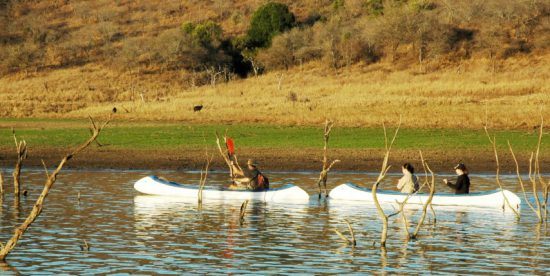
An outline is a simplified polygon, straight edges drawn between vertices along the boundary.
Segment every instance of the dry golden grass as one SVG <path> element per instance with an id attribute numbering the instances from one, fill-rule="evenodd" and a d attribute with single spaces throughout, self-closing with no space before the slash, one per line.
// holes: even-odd
<path id="1" fill-rule="evenodd" d="M 550 55 L 543 54 L 512 58 L 501 62 L 494 73 L 488 60 L 474 59 L 455 66 L 423 74 L 419 74 L 420 68 L 394 70 L 395 66 L 383 62 L 368 66 L 360 65 L 339 71 L 332 71 L 319 64 L 314 63 L 287 71 L 274 72 L 255 78 L 234 81 L 224 84 L 189 89 L 177 79 L 177 75 L 164 77 L 143 75 L 138 78 L 96 65 L 50 71 L 28 76 L 14 75 L 0 79 L 0 115 L 12 117 L 79 117 L 102 114 L 116 105 L 122 118 L 133 120 L 173 120 L 197 123 L 259 123 L 289 125 L 320 125 L 327 117 L 336 120 L 339 126 L 378 126 L 383 121 L 396 119 L 401 113 L 404 125 L 408 127 L 447 128 L 482 128 L 486 108 L 492 119 L 493 128 L 531 128 L 538 124 L 538 112 L 542 106 L 545 117 L 549 117 L 550 92 L 548 63 Z M 193 112 L 193 105 L 204 104 L 202 112 Z M 283 73 L 281 89 L 278 88 L 279 77 Z"/>

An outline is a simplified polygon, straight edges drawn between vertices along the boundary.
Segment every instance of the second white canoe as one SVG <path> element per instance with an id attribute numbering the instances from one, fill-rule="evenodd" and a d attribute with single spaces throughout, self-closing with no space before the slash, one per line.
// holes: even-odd
<path id="1" fill-rule="evenodd" d="M 446 193 L 436 193 L 432 200 L 432 205 L 449 206 L 461 206 L 484 207 L 488 207 L 507 208 L 504 197 L 506 197 L 511 206 L 516 210 L 520 209 L 521 200 L 517 195 L 507 190 L 494 190 L 483 192 L 457 195 Z M 337 186 L 329 193 L 329 197 L 336 200 L 353 201 L 374 202 L 371 189 L 360 187 L 354 184 L 348 183 Z M 394 204 L 398 202 L 402 202 L 407 198 L 407 194 L 394 191 L 378 190 L 377 197 L 380 203 L 390 203 Z M 408 200 L 406 204 L 423 204 L 428 200 L 429 194 L 424 193 L 420 193 L 411 196 Z"/>

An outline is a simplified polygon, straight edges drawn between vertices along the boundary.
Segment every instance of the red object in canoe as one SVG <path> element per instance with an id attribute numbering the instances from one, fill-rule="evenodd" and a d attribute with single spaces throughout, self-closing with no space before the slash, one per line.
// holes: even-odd
<path id="1" fill-rule="evenodd" d="M 226 143 L 227 148 L 230 155 L 234 155 L 235 152 L 234 143 L 233 139 L 229 138 L 227 138 Z"/>

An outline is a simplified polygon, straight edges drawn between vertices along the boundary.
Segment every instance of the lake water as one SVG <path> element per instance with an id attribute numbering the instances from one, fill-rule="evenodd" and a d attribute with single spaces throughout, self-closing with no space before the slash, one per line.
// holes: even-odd
<path id="1" fill-rule="evenodd" d="M 243 224 L 239 223 L 240 202 L 205 202 L 200 210 L 195 203 L 168 200 L 138 194 L 132 186 L 137 179 L 150 174 L 161 175 L 171 180 L 183 182 L 198 182 L 199 174 L 194 172 L 156 171 L 64 171 L 48 197 L 42 214 L 25 234 L 4 265 L 0 265 L 0 274 L 24 274 L 37 273 L 66 274 L 131 273 L 151 274 L 155 273 L 180 274 L 184 272 L 224 274 L 263 273 L 325 273 L 329 274 L 368 273 L 447 273 L 470 274 L 491 273 L 548 275 L 550 271 L 550 238 L 546 226 L 537 226 L 535 217 L 527 205 L 522 205 L 522 219 L 518 222 L 512 213 L 504 213 L 499 209 L 436 209 L 437 223 L 428 218 L 417 241 L 406 242 L 400 216 L 391 218 L 387 249 L 382 250 L 372 242 L 378 241 L 381 225 L 373 206 L 366 204 L 349 204 L 341 205 L 312 198 L 309 204 L 278 204 L 250 203 Z M 31 193 L 15 207 L 10 186 L 3 199 L 0 211 L 0 239 L 3 243 L 12 235 L 13 229 L 25 219 L 42 188 L 44 177 L 42 170 L 24 171 L 23 186 Z M 313 195 L 316 191 L 316 173 L 268 173 L 273 187 L 290 182 L 300 186 Z M 375 175 L 358 173 L 340 173 L 329 176 L 330 188 L 345 182 L 371 185 Z M 347 227 L 343 219 L 350 221 L 356 231 L 357 247 L 346 246 L 332 229 L 338 229 L 347 235 Z M 472 175 L 473 190 L 491 190 L 497 187 L 490 176 Z M 226 182 L 227 174 L 213 173 L 209 185 L 221 185 Z M 507 189 L 519 193 L 513 176 L 505 176 L 504 182 Z M 398 175 L 390 176 L 384 187 L 393 187 Z M 408 210 L 409 219 L 414 222 L 419 215 L 415 210 Z M 85 239 L 90 246 L 90 251 L 82 251 L 80 247 Z M 441 191 L 449 191 L 438 182 Z"/>

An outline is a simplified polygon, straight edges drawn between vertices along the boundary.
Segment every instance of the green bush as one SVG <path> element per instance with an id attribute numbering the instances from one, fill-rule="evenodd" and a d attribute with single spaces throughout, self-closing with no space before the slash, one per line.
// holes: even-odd
<path id="1" fill-rule="evenodd" d="M 254 12 L 251 19 L 250 27 L 247 33 L 248 42 L 250 47 L 266 47 L 270 45 L 271 41 L 274 36 L 291 28 L 295 23 L 295 17 L 293 13 L 289 11 L 288 7 L 286 5 L 279 3 L 271 2 L 264 5 Z"/>
<path id="2" fill-rule="evenodd" d="M 203 47 L 210 48 L 219 46 L 222 39 L 223 31 L 221 27 L 217 24 L 212 21 L 206 21 L 208 22 L 198 24 L 188 23 L 183 24 L 182 31 L 191 38 L 194 43 Z"/>
<path id="3" fill-rule="evenodd" d="M 384 4 L 382 0 L 366 0 L 365 3 L 365 7 L 367 10 L 367 14 L 372 15 L 378 16 L 383 14 L 384 8 Z"/>

